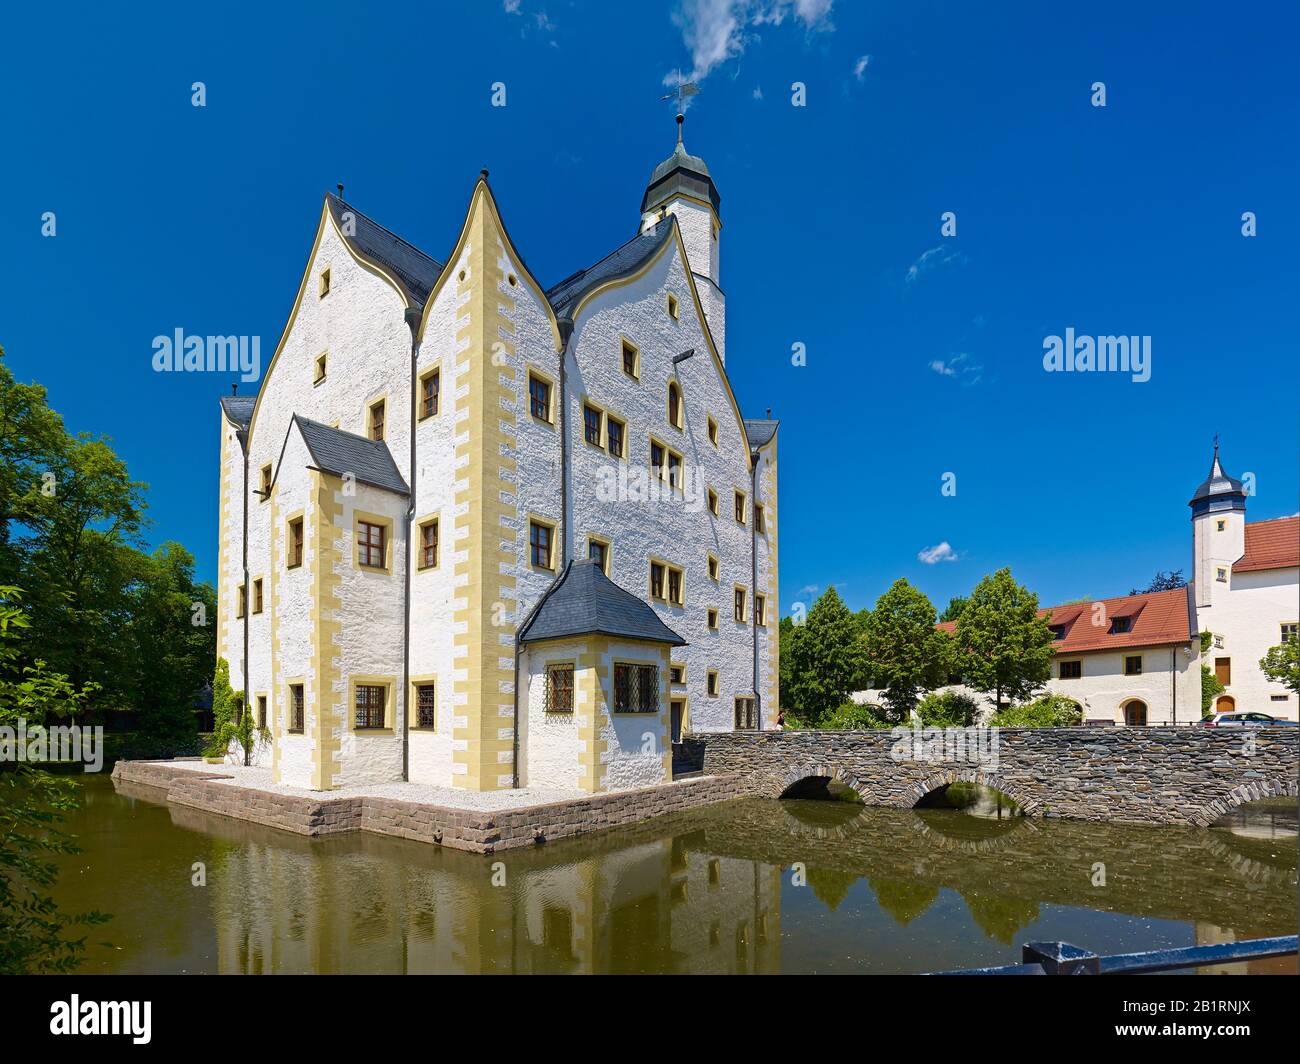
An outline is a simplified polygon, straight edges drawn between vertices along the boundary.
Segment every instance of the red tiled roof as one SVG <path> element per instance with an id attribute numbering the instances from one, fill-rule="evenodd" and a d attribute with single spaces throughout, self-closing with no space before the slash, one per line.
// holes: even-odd
<path id="1" fill-rule="evenodd" d="M 1058 655 L 1185 643 L 1198 637 L 1188 606 L 1188 589 L 1183 589 L 1090 601 L 1040 609 L 1039 616 L 1046 616 L 1050 625 L 1065 627 L 1064 638 L 1053 641 L 1053 650 Z M 1118 617 L 1130 618 L 1129 632 L 1111 632 L 1111 622 Z M 954 622 L 940 622 L 937 627 L 949 632 L 956 631 Z M 1094 616 L 1103 623 L 1093 624 Z"/>
<path id="2" fill-rule="evenodd" d="M 1246 572 L 1300 566 L 1300 515 L 1245 524 L 1245 553 L 1233 566 L 1233 572 Z"/>
<path id="3" fill-rule="evenodd" d="M 1098 600 L 1047 609 L 1049 624 L 1065 626 L 1064 638 L 1055 640 L 1053 647 L 1056 655 L 1182 643 L 1198 638 L 1188 606 L 1188 588 Z M 1129 618 L 1129 632 L 1112 632 L 1112 621 L 1118 618 Z"/>

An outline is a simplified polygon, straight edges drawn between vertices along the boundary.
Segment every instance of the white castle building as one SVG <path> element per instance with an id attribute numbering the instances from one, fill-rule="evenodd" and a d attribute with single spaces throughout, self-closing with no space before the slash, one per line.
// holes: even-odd
<path id="1" fill-rule="evenodd" d="M 679 119 L 678 147 L 651 175 L 632 239 L 593 265 L 544 289 L 507 235 L 484 170 L 474 187 L 459 236 L 445 260 L 435 261 L 335 196 L 327 195 L 292 311 L 256 397 L 227 396 L 221 403 L 218 652 L 271 737 L 260 755 L 279 783 L 316 789 L 399 780 L 483 790 L 530 786 L 598 791 L 670 780 L 672 740 L 681 733 L 774 727 L 778 704 L 777 423 L 743 418 L 725 372 L 725 302 L 719 274 L 720 198 L 705 162 L 684 152 Z"/>
<path id="2" fill-rule="evenodd" d="M 1143 725 L 1193 724 L 1201 718 L 1202 663 L 1226 686 L 1211 708 L 1218 712 L 1259 712 L 1295 721 L 1300 714 L 1300 701 L 1296 693 L 1265 676 L 1258 664 L 1270 648 L 1296 636 L 1300 614 L 1300 515 L 1247 524 L 1245 514 L 1247 493 L 1242 482 L 1227 475 L 1220 466 L 1217 442 L 1209 474 L 1190 499 L 1192 527 L 1192 576 L 1185 588 L 1067 604 L 1042 609 L 1055 636 L 1048 691 L 1068 697 L 1080 704 L 1086 724 Z M 992 699 L 957 682 L 942 690 L 958 691 L 974 698 L 986 714 L 994 712 Z M 884 692 L 870 689 L 853 695 L 857 702 L 880 703 Z M 1208 633 L 1208 648 L 1202 653 L 1202 633 Z M 950 631 L 956 626 L 947 621 L 939 626 Z"/>

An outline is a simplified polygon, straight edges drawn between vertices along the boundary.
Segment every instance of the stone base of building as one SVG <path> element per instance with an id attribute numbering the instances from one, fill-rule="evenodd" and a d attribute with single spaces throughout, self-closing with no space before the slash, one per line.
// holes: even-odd
<path id="1" fill-rule="evenodd" d="M 740 796 L 744 792 L 739 775 L 729 774 L 708 776 L 553 803 L 487 811 L 439 806 L 374 796 L 310 797 L 283 794 L 232 784 L 232 777 L 217 770 L 209 773 L 158 762 L 118 761 L 111 778 L 164 790 L 168 802 L 309 836 L 365 831 L 486 854 L 626 825 Z"/>

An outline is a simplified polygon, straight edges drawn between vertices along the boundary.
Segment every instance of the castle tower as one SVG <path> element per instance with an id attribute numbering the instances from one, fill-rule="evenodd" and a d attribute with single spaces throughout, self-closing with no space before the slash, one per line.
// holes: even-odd
<path id="1" fill-rule="evenodd" d="M 694 275 L 708 325 L 721 357 L 725 360 L 725 301 L 720 285 L 719 253 L 721 224 L 719 211 L 720 197 L 707 166 L 702 158 L 687 153 L 682 139 L 684 115 L 677 114 L 678 138 L 674 152 L 654 169 L 645 192 L 641 208 L 643 230 L 656 224 L 670 213 L 676 216 L 681 232 L 690 270 Z"/>
<path id="2" fill-rule="evenodd" d="M 1200 609 L 1213 606 L 1231 588 L 1232 564 L 1245 554 L 1245 521 L 1246 493 L 1242 483 L 1224 472 L 1219 461 L 1219 446 L 1216 438 L 1211 468 L 1206 479 L 1197 489 L 1189 503 L 1192 511 L 1193 537 L 1193 556 L 1192 579 L 1196 607 Z"/>

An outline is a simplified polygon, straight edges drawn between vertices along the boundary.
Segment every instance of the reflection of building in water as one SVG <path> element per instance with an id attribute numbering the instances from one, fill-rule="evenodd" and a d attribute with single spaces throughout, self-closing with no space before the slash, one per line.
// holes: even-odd
<path id="1" fill-rule="evenodd" d="M 1279 957 L 1207 966 L 1194 970 L 1197 975 L 1234 975 L 1297 974 L 1297 957 L 1293 956 Z M 1234 930 L 1198 921 L 1195 925 L 1195 945 L 1214 945 L 1234 942 L 1252 936 L 1239 936 Z"/>
<path id="2" fill-rule="evenodd" d="M 703 833 L 643 839 L 612 850 L 576 845 L 483 857 L 360 834 L 329 840 L 294 839 L 223 820 L 219 833 L 246 836 L 224 850 L 207 875 L 218 929 L 218 970 L 223 973 L 368 972 L 473 974 L 484 973 L 765 973 L 779 971 L 780 867 L 718 855 L 702 850 Z M 215 818 L 177 809 L 178 817 L 200 819 L 194 826 L 213 833 Z"/>

